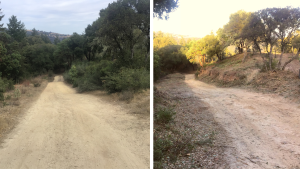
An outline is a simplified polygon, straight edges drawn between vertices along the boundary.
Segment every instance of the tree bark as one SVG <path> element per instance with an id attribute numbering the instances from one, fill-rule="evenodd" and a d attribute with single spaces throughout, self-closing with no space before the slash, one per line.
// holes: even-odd
<path id="1" fill-rule="evenodd" d="M 273 61 L 272 54 L 272 50 L 273 46 L 271 44 L 270 48 L 270 52 L 268 53 L 269 55 L 269 67 L 271 71 L 272 69 L 272 59 Z"/>
<path id="2" fill-rule="evenodd" d="M 284 49 L 282 49 L 281 54 L 279 60 L 277 64 L 277 68 L 280 69 L 282 58 L 284 51 Z"/>

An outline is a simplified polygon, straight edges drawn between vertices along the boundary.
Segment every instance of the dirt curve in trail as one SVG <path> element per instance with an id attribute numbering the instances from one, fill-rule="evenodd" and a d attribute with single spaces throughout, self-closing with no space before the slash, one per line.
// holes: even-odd
<path id="1" fill-rule="evenodd" d="M 150 167 L 149 161 L 150 157 L 150 137 L 149 120 L 147 126 L 145 121 L 140 123 L 138 118 L 128 113 L 120 106 L 111 104 L 101 100 L 101 98 L 86 94 L 78 94 L 75 90 L 64 83 L 61 76 L 56 76 L 54 82 L 50 82 L 39 98 L 26 113 L 26 114 L 19 124 L 7 138 L 0 149 L 0 169 L 24 169 L 63 168 L 67 169 L 80 168 L 127 169 L 146 169 Z"/>
<path id="2" fill-rule="evenodd" d="M 223 144 L 228 147 L 226 151 L 227 157 L 231 168 L 290 168 L 294 166 L 300 166 L 300 104 L 291 103 L 287 100 L 277 95 L 269 94 L 252 93 L 242 89 L 224 88 L 218 88 L 201 82 L 194 79 L 194 75 L 185 75 L 185 82 L 190 88 L 190 94 L 198 97 L 206 103 L 217 121 L 224 127 L 233 142 Z"/>

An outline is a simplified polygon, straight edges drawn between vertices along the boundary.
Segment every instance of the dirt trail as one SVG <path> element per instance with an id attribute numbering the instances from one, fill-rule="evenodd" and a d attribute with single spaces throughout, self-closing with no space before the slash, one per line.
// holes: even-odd
<path id="1" fill-rule="evenodd" d="M 144 169 L 149 168 L 150 150 L 150 137 L 149 120 L 144 120 L 127 113 L 122 106 L 111 104 L 98 97 L 88 94 L 78 94 L 75 90 L 64 83 L 62 76 L 56 76 L 54 82 L 48 84 L 48 85 L 39 98 L 28 111 L 17 127 L 8 137 L 2 145 L 0 152 L 0 168 L 19 169 L 34 168 L 113 168 Z"/>
<path id="2" fill-rule="evenodd" d="M 224 88 L 218 88 L 201 82 L 194 79 L 194 75 L 185 75 L 185 83 L 190 89 L 186 90 L 185 95 L 193 95 L 199 98 L 206 103 L 215 118 L 227 131 L 231 141 L 224 142 L 224 146 L 228 147 L 226 150 L 227 158 L 231 168 L 289 168 L 293 166 L 300 166 L 300 108 L 299 104 L 291 103 L 287 100 L 277 95 L 253 93 L 242 89 Z"/>

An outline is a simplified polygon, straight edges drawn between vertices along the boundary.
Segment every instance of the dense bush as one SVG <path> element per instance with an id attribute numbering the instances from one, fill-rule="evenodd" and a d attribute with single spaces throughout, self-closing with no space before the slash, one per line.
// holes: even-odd
<path id="1" fill-rule="evenodd" d="M 186 56 L 181 49 L 183 47 L 179 45 L 170 45 L 159 49 L 156 53 L 159 57 L 160 62 L 162 70 L 169 71 L 179 70 L 183 68 L 189 64 L 189 62 Z"/>
<path id="2" fill-rule="evenodd" d="M 119 72 L 111 75 L 106 78 L 105 79 L 104 87 L 109 93 L 120 92 L 126 90 L 136 91 L 144 89 L 150 88 L 150 73 L 148 70 L 142 69 L 138 69 L 122 68 Z"/>
<path id="3" fill-rule="evenodd" d="M 6 78 L 2 79 L 1 76 L 2 73 L 0 71 L 0 101 L 3 101 L 4 100 L 4 96 L 3 93 L 8 90 L 13 90 L 14 88 L 14 84 L 12 80 L 7 80 Z"/>
<path id="4" fill-rule="evenodd" d="M 136 69 L 128 68 L 124 68 L 116 69 L 115 62 L 106 60 L 101 60 L 100 62 L 78 63 L 73 64 L 70 70 L 64 74 L 64 78 L 68 83 L 72 83 L 73 87 L 78 87 L 78 91 L 81 92 L 100 89 L 104 89 L 110 93 L 125 91 L 138 91 L 144 89 L 150 88 L 150 71 L 144 68 Z"/>
<path id="5" fill-rule="evenodd" d="M 174 116 L 176 113 L 173 109 L 169 108 L 161 108 L 159 109 L 155 112 L 156 120 L 158 123 L 164 123 L 164 124 L 168 123 L 173 120 Z"/>

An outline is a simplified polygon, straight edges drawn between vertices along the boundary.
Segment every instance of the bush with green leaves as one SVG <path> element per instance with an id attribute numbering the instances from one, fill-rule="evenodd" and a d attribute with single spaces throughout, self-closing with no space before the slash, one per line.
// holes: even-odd
<path id="1" fill-rule="evenodd" d="M 155 110 L 156 121 L 159 123 L 168 123 L 174 119 L 174 116 L 176 113 L 173 109 L 169 108 L 159 108 L 156 112 Z"/>
<path id="2" fill-rule="evenodd" d="M 144 68 L 138 69 L 125 68 L 121 68 L 121 69 L 118 73 L 110 74 L 108 77 L 104 78 L 105 82 L 104 83 L 104 89 L 110 93 L 112 93 L 124 91 L 137 91 L 145 89 L 150 88 L 150 72 Z"/>
<path id="3" fill-rule="evenodd" d="M 160 138 L 159 138 L 154 141 L 154 161 L 159 161 L 161 160 L 163 156 L 163 152 L 167 151 L 172 147 L 172 143 L 171 140 Z"/>
<path id="4" fill-rule="evenodd" d="M 1 77 L 2 73 L 0 71 L 0 101 L 3 101 L 4 99 L 4 95 L 3 93 L 8 90 L 13 90 L 14 88 L 14 84 L 13 80 L 9 79 L 11 80 L 8 80 L 5 78 L 2 79 Z"/>

